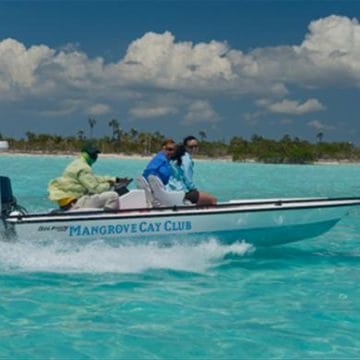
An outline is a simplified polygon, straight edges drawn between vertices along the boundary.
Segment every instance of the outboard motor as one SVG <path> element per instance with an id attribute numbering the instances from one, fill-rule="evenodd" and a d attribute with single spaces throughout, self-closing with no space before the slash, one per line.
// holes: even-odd
<path id="1" fill-rule="evenodd" d="M 11 182 L 9 178 L 4 176 L 0 176 L 0 187 L 1 209 L 1 217 L 6 217 L 11 212 L 13 208 L 16 204 L 16 200 L 13 195 L 12 191 Z"/>
<path id="2" fill-rule="evenodd" d="M 12 211 L 18 211 L 23 214 L 27 211 L 22 207 L 18 205 L 16 199 L 13 195 L 10 178 L 4 176 L 0 176 L 0 217 L 1 221 L 0 222 L 0 234 L 6 236 L 4 237 L 9 237 L 9 235 L 13 235 L 14 231 L 12 227 L 6 222 L 6 219 Z"/>

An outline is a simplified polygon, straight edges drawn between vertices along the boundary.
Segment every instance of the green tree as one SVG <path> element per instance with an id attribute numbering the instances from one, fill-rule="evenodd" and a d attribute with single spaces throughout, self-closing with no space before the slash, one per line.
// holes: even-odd
<path id="1" fill-rule="evenodd" d="M 108 125 L 111 127 L 112 131 L 112 140 L 119 140 L 120 138 L 121 132 L 118 120 L 117 119 L 113 119 L 109 121 Z"/>
<path id="2" fill-rule="evenodd" d="M 204 130 L 200 130 L 202 131 L 199 131 L 198 136 L 199 134 L 200 141 L 205 141 L 207 139 L 207 135 L 205 131 Z"/>
<path id="3" fill-rule="evenodd" d="M 78 130 L 77 135 L 78 139 L 81 141 L 83 141 L 85 138 L 84 134 L 84 130 L 80 130 L 82 129 Z"/>
<path id="4" fill-rule="evenodd" d="M 130 136 L 133 142 L 135 142 L 138 135 L 139 134 L 137 129 L 133 128 L 131 128 L 130 131 Z"/>
<path id="5" fill-rule="evenodd" d="M 316 138 L 319 144 L 320 143 L 321 143 L 323 139 L 324 135 L 323 132 L 319 132 L 316 134 Z"/>
<path id="6" fill-rule="evenodd" d="M 88 122 L 90 129 L 90 139 L 94 138 L 93 137 L 93 130 L 96 123 L 96 119 L 91 117 L 88 118 Z"/>

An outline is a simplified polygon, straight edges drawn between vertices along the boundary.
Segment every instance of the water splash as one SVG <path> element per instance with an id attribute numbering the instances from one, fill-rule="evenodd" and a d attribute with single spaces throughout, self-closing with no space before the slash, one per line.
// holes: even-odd
<path id="1" fill-rule="evenodd" d="M 30 241 L 12 243 L 0 242 L 0 271 L 32 272 L 79 273 L 139 273 L 151 269 L 166 269 L 202 273 L 222 261 L 226 255 L 231 254 L 241 256 L 252 250 L 252 246 L 244 242 L 237 242 L 230 245 L 223 245 L 213 238 L 209 238 L 205 241 L 195 244 L 176 243 L 171 246 L 164 247 L 155 242 L 144 244 L 125 244 L 113 245 L 100 240 L 86 244 L 80 244 L 56 242 L 48 244 L 35 243 Z"/>

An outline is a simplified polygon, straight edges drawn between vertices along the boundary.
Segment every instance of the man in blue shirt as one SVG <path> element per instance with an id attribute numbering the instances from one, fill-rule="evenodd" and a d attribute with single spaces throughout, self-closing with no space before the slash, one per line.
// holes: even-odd
<path id="1" fill-rule="evenodd" d="M 147 180 L 149 175 L 153 175 L 159 177 L 165 186 L 168 182 L 172 172 L 171 167 L 169 161 L 175 151 L 176 147 L 174 140 L 168 139 L 163 143 L 162 150 L 155 155 L 144 170 L 143 177 Z"/>

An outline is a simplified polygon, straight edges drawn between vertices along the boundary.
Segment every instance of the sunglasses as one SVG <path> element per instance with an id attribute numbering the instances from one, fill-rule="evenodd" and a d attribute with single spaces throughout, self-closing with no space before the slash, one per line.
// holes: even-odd
<path id="1" fill-rule="evenodd" d="M 165 150 L 170 152 L 174 152 L 175 150 L 175 148 L 169 147 L 165 147 Z"/>
<path id="2" fill-rule="evenodd" d="M 195 149 L 199 147 L 199 145 L 189 145 L 188 148 L 193 149 Z"/>

